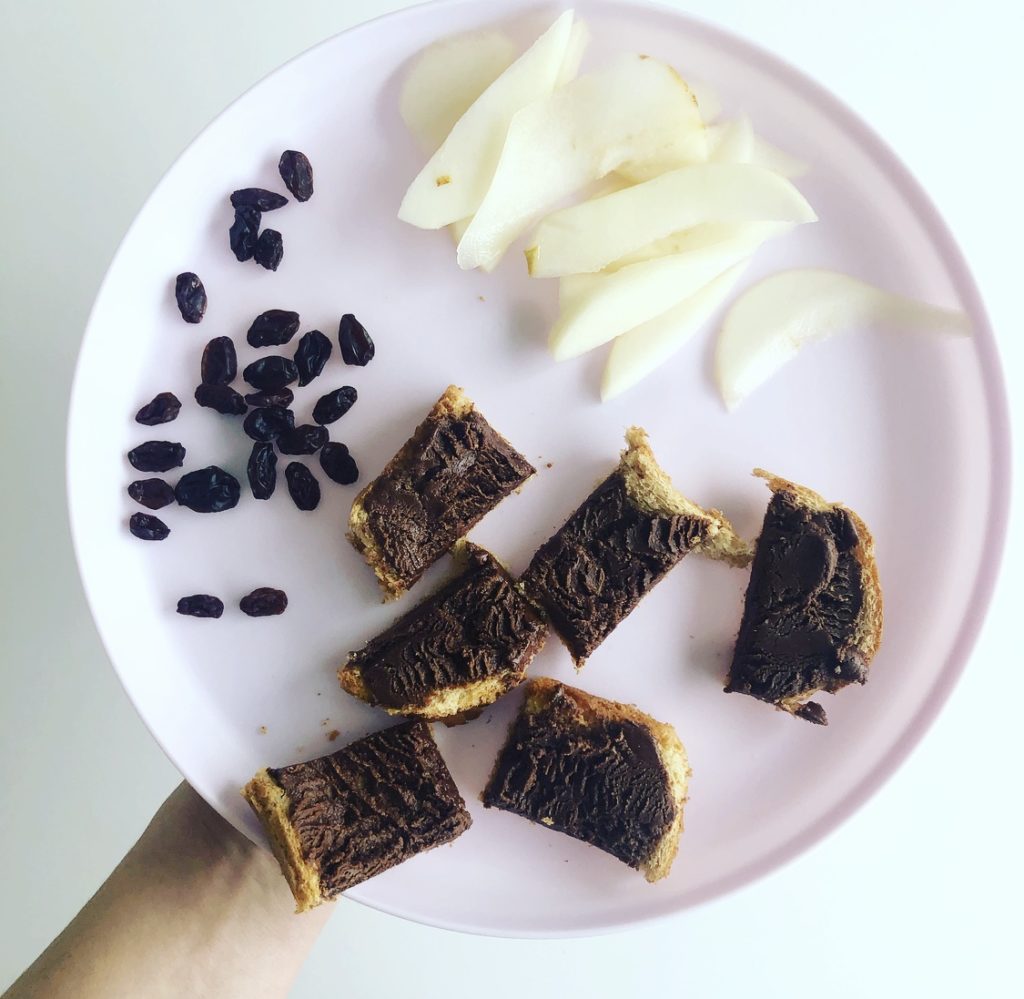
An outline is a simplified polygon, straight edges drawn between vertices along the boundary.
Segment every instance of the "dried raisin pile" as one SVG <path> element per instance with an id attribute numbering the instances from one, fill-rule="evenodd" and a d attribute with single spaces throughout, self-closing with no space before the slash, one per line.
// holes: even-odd
<path id="1" fill-rule="evenodd" d="M 253 446 L 247 466 L 247 475 L 252 494 L 256 500 L 268 500 L 276 488 L 276 475 L 277 457 L 272 443 L 266 442 L 255 442 Z"/>
<path id="2" fill-rule="evenodd" d="M 223 385 L 202 383 L 195 389 L 195 400 L 200 406 L 213 409 L 224 415 L 241 415 L 246 413 L 248 407 L 242 396 L 229 386 Z"/>
<path id="3" fill-rule="evenodd" d="M 235 477 L 218 466 L 212 465 L 183 475 L 175 487 L 175 495 L 179 504 L 199 513 L 216 513 L 236 507 L 240 497 L 240 484 Z"/>
<path id="4" fill-rule="evenodd" d="M 135 417 L 136 422 L 148 426 L 153 426 L 173 421 L 179 414 L 181 407 L 181 401 L 171 392 L 161 392 L 139 410 Z"/>
<path id="5" fill-rule="evenodd" d="M 273 406 L 251 410 L 243 421 L 243 431 L 252 439 L 258 442 L 267 442 L 275 440 L 283 433 L 294 426 L 294 415 L 290 410 L 280 407 Z"/>
<path id="6" fill-rule="evenodd" d="M 271 356 L 262 357 L 246 366 L 243 372 L 243 379 L 254 388 L 258 390 L 269 391 L 281 389 L 298 380 L 298 371 L 294 361 L 290 358 L 278 355 Z"/>
<path id="7" fill-rule="evenodd" d="M 308 384 L 321 373 L 332 352 L 332 344 L 328 337 L 318 330 L 311 330 L 301 337 L 294 356 L 295 363 L 299 373 L 298 384 L 303 387 Z"/>
<path id="8" fill-rule="evenodd" d="M 229 239 L 230 247 L 238 261 L 246 261 L 253 258 L 257 244 L 261 219 L 261 212 L 253 207 L 244 206 L 236 208 L 234 221 L 229 230 Z"/>
<path id="9" fill-rule="evenodd" d="M 177 442 L 163 441 L 147 441 L 128 452 L 127 456 L 130 463 L 137 470 L 143 472 L 165 472 L 176 467 L 181 467 L 184 463 L 186 451 L 183 445 Z"/>
<path id="10" fill-rule="evenodd" d="M 175 501 L 174 490 L 167 482 L 159 478 L 149 478 L 134 481 L 128 486 L 127 491 L 131 499 L 148 509 L 157 510 L 169 505 Z"/>
<path id="11" fill-rule="evenodd" d="M 284 469 L 289 493 L 298 509 L 304 511 L 314 510 L 319 505 L 321 493 L 319 484 L 308 468 L 298 462 L 292 462 Z"/>
<path id="12" fill-rule="evenodd" d="M 333 481 L 339 484 L 348 485 L 357 481 L 359 473 L 355 460 L 351 456 L 347 446 L 339 442 L 329 442 L 320 450 L 319 457 L 321 466 L 327 476 Z"/>
<path id="13" fill-rule="evenodd" d="M 233 381 L 237 373 L 237 357 L 234 345 L 230 338 L 225 336 L 220 336 L 211 340 L 204 349 L 201 362 L 201 380 L 204 384 L 213 385 L 226 385 Z"/>
<path id="14" fill-rule="evenodd" d="M 289 342 L 298 330 L 300 323 L 300 318 L 298 312 L 276 309 L 271 309 L 260 314 L 252 323 L 247 333 L 247 342 L 254 347 L 280 346 Z"/>
<path id="15" fill-rule="evenodd" d="M 178 614 L 200 618 L 220 618 L 224 610 L 224 602 L 215 596 L 204 594 L 197 594 L 183 597 L 178 600 L 176 609 Z"/>
<path id="16" fill-rule="evenodd" d="M 373 359 L 375 352 L 374 342 L 362 324 L 357 320 L 353 314 L 344 314 L 341 319 L 339 325 L 339 342 L 343 360 L 347 364 L 352 365 L 365 366 Z"/>
<path id="17" fill-rule="evenodd" d="M 275 616 L 284 613 L 288 605 L 288 598 L 284 591 L 268 587 L 259 587 L 240 599 L 239 606 L 242 612 L 252 617 Z"/>
<path id="18" fill-rule="evenodd" d="M 279 231 L 267 228 L 263 230 L 260 234 L 255 247 L 254 256 L 256 262 L 266 269 L 273 271 L 277 270 L 283 258 L 283 237 Z"/>
<path id="19" fill-rule="evenodd" d="M 261 212 L 276 210 L 289 203 L 287 198 L 275 192 L 260 188 L 245 188 L 234 191 L 230 197 L 231 204 L 236 209 L 244 207 L 254 208 Z"/>
<path id="20" fill-rule="evenodd" d="M 307 424 L 294 427 L 282 433 L 277 439 L 277 446 L 281 453 L 287 455 L 306 455 L 316 453 L 328 440 L 328 431 L 324 427 Z"/>
<path id="21" fill-rule="evenodd" d="M 207 307 L 207 294 L 202 282 L 196 274 L 191 272 L 185 272 L 177 275 L 175 283 L 175 296 L 179 311 L 185 322 L 195 324 L 201 322 Z"/>
<path id="22" fill-rule="evenodd" d="M 279 162 L 279 172 L 288 189 L 299 202 L 307 202 L 313 193 L 313 174 L 311 165 L 307 157 L 301 152 L 294 150 L 286 150 L 281 156 Z"/>
<path id="23" fill-rule="evenodd" d="M 157 517 L 141 513 L 135 513 L 130 516 L 129 525 L 130 533 L 141 540 L 152 541 L 161 541 L 168 537 L 170 530 L 164 522 Z"/>
<path id="24" fill-rule="evenodd" d="M 245 396 L 245 401 L 250 405 L 257 408 L 276 407 L 286 408 L 292 405 L 294 393 L 286 387 L 281 389 L 250 393 Z"/>
<path id="25" fill-rule="evenodd" d="M 350 386 L 344 386 L 320 397 L 313 408 L 312 416 L 315 422 L 322 425 L 330 424 L 341 418 L 352 406 L 357 400 L 357 392 L 355 388 Z"/>

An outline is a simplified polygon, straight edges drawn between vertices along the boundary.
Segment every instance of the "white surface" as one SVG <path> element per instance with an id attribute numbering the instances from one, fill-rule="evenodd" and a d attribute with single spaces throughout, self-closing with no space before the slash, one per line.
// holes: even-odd
<path id="1" fill-rule="evenodd" d="M 0 165 L 7 209 L 4 282 L 4 406 L 40 415 L 30 438 L 5 413 L 4 634 L 5 691 L 0 704 L 0 750 L 8 764 L 0 837 L 5 856 L 1 982 L 14 978 L 102 880 L 177 778 L 120 695 L 87 618 L 71 562 L 62 507 L 60 444 L 68 375 L 87 307 L 118 238 L 158 175 L 192 134 L 249 82 L 293 53 L 380 8 L 376 5 L 312 3 L 271 30 L 237 31 L 239 12 L 276 11 L 270 4 L 222 5 L 195 16 L 203 31 L 167 44 L 165 16 L 109 2 L 67 9 L 22 7 L 8 15 L 3 38 L 3 142 L 16 151 Z M 527 961 L 537 994 L 563 993 L 585 977 L 589 994 L 613 996 L 676 986 L 693 996 L 814 995 L 822 982 L 833 996 L 1012 994 L 1020 865 L 1015 730 L 1022 690 L 1020 645 L 1011 635 L 1022 587 L 1020 532 L 1013 526 L 1007 570 L 982 642 L 947 710 L 912 760 L 855 819 L 804 859 L 740 894 L 646 930 L 597 941 L 530 943 L 469 939 L 408 925 L 343 903 L 296 986 L 296 995 L 397 995 L 417 962 L 462 968 L 465 979 Z M 862 3 L 842 13 L 812 5 L 719 3 L 689 5 L 786 56 L 838 92 L 891 142 L 936 199 L 970 259 L 1002 341 L 1012 394 L 1024 395 L 1016 248 L 1005 234 L 1019 232 L 1022 220 L 1012 192 L 1018 182 L 1019 138 L 1000 139 L 1020 91 L 1012 16 L 1002 3 L 976 3 L 959 16 L 927 4 Z M 982 149 L 990 178 L 980 192 L 962 183 Z M 490 995 L 520 995 L 522 978 L 499 974 Z M 61 815 L 40 790 L 59 767 Z M 410 964 L 378 963 L 397 939 L 406 947 Z M 98 803 L 85 780 L 102 773 L 112 792 Z M 36 74 L 44 44 L 53 70 Z M 15 108 L 11 79 L 25 95 Z M 13 899 L 32 899 L 16 915 Z"/>

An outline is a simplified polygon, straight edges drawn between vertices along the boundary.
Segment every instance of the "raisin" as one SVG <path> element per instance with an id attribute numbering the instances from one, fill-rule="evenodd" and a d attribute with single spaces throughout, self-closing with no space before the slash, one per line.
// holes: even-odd
<path id="1" fill-rule="evenodd" d="M 284 591 L 268 587 L 259 587 L 240 599 L 239 606 L 242 612 L 252 617 L 274 616 L 283 614 L 288 604 L 288 598 Z"/>
<path id="2" fill-rule="evenodd" d="M 286 408 L 292 405 L 294 397 L 293 393 L 288 387 L 276 390 L 250 393 L 245 396 L 245 400 L 249 405 L 262 408 L 269 407 L 277 407 Z"/>
<path id="3" fill-rule="evenodd" d="M 363 325 L 351 314 L 345 314 L 340 321 L 339 328 L 339 341 L 343 360 L 346 364 L 364 366 L 374 357 L 375 349 L 373 341 Z"/>
<path id="4" fill-rule="evenodd" d="M 252 323 L 247 333 L 247 342 L 252 346 L 257 348 L 287 344 L 299 329 L 300 319 L 298 312 L 275 309 L 271 309 L 260 314 Z"/>
<path id="5" fill-rule="evenodd" d="M 202 383 L 195 389 L 195 400 L 200 406 L 213 409 L 224 415 L 243 415 L 247 410 L 247 404 L 241 395 L 229 386 L 225 385 Z"/>
<path id="6" fill-rule="evenodd" d="M 277 446 L 282 454 L 295 455 L 314 454 L 329 440 L 328 431 L 324 427 L 307 424 L 298 426 L 284 432 L 277 438 Z"/>
<path id="7" fill-rule="evenodd" d="M 147 514 L 135 513 L 130 516 L 129 525 L 130 533 L 141 540 L 152 541 L 161 541 L 168 537 L 170 530 L 164 522 L 158 518 Z"/>
<path id="8" fill-rule="evenodd" d="M 133 481 L 128 487 L 127 492 L 131 499 L 148 509 L 157 510 L 175 502 L 174 490 L 167 482 L 159 478 L 149 478 Z"/>
<path id="9" fill-rule="evenodd" d="M 308 201 L 313 193 L 313 174 L 309 160 L 303 153 L 293 150 L 286 150 L 281 156 L 279 162 L 279 172 L 287 187 L 297 200 L 301 202 Z"/>
<path id="10" fill-rule="evenodd" d="M 253 446 L 247 466 L 247 475 L 251 490 L 255 499 L 260 500 L 268 500 L 276 488 L 276 471 L 277 459 L 272 442 L 256 442 Z"/>
<path id="11" fill-rule="evenodd" d="M 180 598 L 177 603 L 177 614 L 201 618 L 220 618 L 224 610 L 224 602 L 215 596 L 204 594 L 197 594 Z"/>
<path id="12" fill-rule="evenodd" d="M 310 511 L 316 509 L 320 501 L 321 493 L 319 484 L 314 476 L 305 466 L 298 462 L 290 462 L 285 470 L 285 474 L 289 493 L 298 509 L 304 511 Z"/>
<path id="13" fill-rule="evenodd" d="M 135 417 L 136 422 L 148 426 L 153 426 L 173 421 L 179 414 L 181 407 L 181 402 L 172 392 L 161 392 L 139 410 Z"/>
<path id="14" fill-rule="evenodd" d="M 290 358 L 278 355 L 262 357 L 246 366 L 243 372 L 243 379 L 257 390 L 275 390 L 283 388 L 296 381 L 298 377 L 298 371 L 294 361 Z"/>
<path id="15" fill-rule="evenodd" d="M 277 439 L 280 435 L 294 426 L 294 415 L 290 410 L 275 406 L 253 409 L 248 413 L 243 423 L 243 429 L 250 438 L 258 442 L 268 442 Z"/>
<path id="16" fill-rule="evenodd" d="M 229 239 L 230 247 L 238 261 L 246 261 L 252 259 L 256 248 L 261 220 L 261 214 L 258 209 L 251 207 L 240 207 L 235 210 L 234 222 L 229 230 Z"/>
<path id="17" fill-rule="evenodd" d="M 128 452 L 127 456 L 131 465 L 139 471 L 146 472 L 166 472 L 173 468 L 183 466 L 186 450 L 181 443 L 166 441 L 147 441 Z"/>
<path id="18" fill-rule="evenodd" d="M 245 188 L 234 191 L 230 197 L 231 204 L 236 209 L 244 207 L 254 208 L 261 212 L 276 210 L 289 203 L 287 198 L 275 192 L 260 188 Z"/>
<path id="19" fill-rule="evenodd" d="M 319 457 L 321 466 L 327 476 L 333 481 L 339 484 L 348 485 L 357 481 L 359 474 L 358 468 L 346 445 L 338 442 L 329 442 L 320 450 Z"/>
<path id="20" fill-rule="evenodd" d="M 256 244 L 254 255 L 256 262 L 266 269 L 276 271 L 283 258 L 283 238 L 279 231 L 270 228 L 262 230 Z"/>
<path id="21" fill-rule="evenodd" d="M 321 373 L 332 352 L 332 345 L 328 337 L 318 330 L 311 330 L 303 335 L 300 339 L 294 357 L 299 374 L 298 385 L 303 386 L 308 384 Z"/>
<path id="22" fill-rule="evenodd" d="M 236 507 L 240 497 L 240 484 L 235 477 L 216 465 L 189 472 L 181 477 L 175 487 L 175 495 L 179 504 L 199 513 L 216 513 Z"/>
<path id="23" fill-rule="evenodd" d="M 322 425 L 330 424 L 338 420 L 350 409 L 357 399 L 357 392 L 355 388 L 350 386 L 344 386 L 320 397 L 313 408 L 312 416 L 315 422 Z"/>
<path id="24" fill-rule="evenodd" d="M 191 324 L 198 324 L 203 319 L 207 306 L 207 296 L 203 283 L 195 273 L 189 272 L 184 272 L 177 275 L 175 283 L 175 296 L 178 308 L 184 321 Z"/>
<path id="25" fill-rule="evenodd" d="M 204 349 L 201 362 L 201 380 L 204 384 L 215 385 L 225 385 L 233 381 L 237 373 L 237 356 L 233 343 L 229 337 L 221 336 L 211 340 Z"/>

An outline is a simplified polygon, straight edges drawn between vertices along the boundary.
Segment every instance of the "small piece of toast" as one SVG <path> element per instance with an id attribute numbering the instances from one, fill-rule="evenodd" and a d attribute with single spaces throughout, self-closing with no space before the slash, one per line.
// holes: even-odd
<path id="1" fill-rule="evenodd" d="M 809 699 L 822 690 L 833 694 L 850 683 L 866 683 L 869 666 L 880 644 L 883 618 L 882 599 L 872 536 L 858 514 L 837 503 L 829 503 L 809 489 L 756 468 L 754 474 L 766 479 L 772 493 L 753 561 L 743 617 L 725 691 L 748 694 L 813 723 L 827 725 L 825 709 Z"/>
<path id="2" fill-rule="evenodd" d="M 471 818 L 425 721 L 410 721 L 367 736 L 328 756 L 278 769 L 261 769 L 241 792 L 259 818 L 301 913 L 423 851 L 454 840 L 471 825 Z"/>
<path id="3" fill-rule="evenodd" d="M 751 551 L 720 512 L 701 508 L 677 491 L 656 461 L 643 430 L 634 426 L 626 433 L 627 446 L 615 471 L 595 489 L 559 530 L 537 551 L 521 581 L 528 596 L 544 608 L 580 670 L 589 656 L 657 582 L 691 550 L 740 565 L 749 563 Z"/>
<path id="4" fill-rule="evenodd" d="M 495 557 L 477 546 L 465 542 L 456 547 L 456 556 L 466 564 L 460 576 L 411 610 L 360 650 L 352 653 L 337 674 L 342 687 L 349 693 L 392 714 L 419 716 L 428 719 L 451 719 L 486 706 L 523 680 L 527 668 L 546 640 L 547 625 Z"/>
<path id="5" fill-rule="evenodd" d="M 517 489 L 537 471 L 505 438 L 498 434 L 458 387 L 450 385 L 409 439 L 380 474 L 358 494 L 351 508 L 348 539 L 364 556 L 378 578 L 387 600 L 399 597 L 417 581 L 426 569 L 447 551 L 506 496 Z"/>
<path id="6" fill-rule="evenodd" d="M 685 750 L 672 726 L 659 722 L 634 707 L 601 698 L 545 677 L 527 681 L 525 702 L 510 731 L 482 798 L 484 806 L 501 808 L 598 847 L 645 875 L 650 883 L 667 876 L 678 849 L 690 770 Z"/>

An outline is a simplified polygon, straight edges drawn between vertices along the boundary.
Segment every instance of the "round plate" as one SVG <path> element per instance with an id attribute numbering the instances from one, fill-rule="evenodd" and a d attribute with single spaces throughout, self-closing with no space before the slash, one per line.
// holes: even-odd
<path id="1" fill-rule="evenodd" d="M 481 808 L 478 798 L 519 698 L 513 694 L 464 727 L 435 726 L 438 741 L 473 814 L 474 825 L 456 844 L 424 854 L 352 890 L 348 896 L 391 913 L 440 926 L 497 934 L 547 936 L 595 932 L 678 911 L 762 875 L 833 829 L 895 769 L 940 709 L 968 655 L 992 588 L 1007 514 L 1008 452 L 1004 392 L 989 323 L 961 255 L 921 189 L 877 138 L 823 89 L 755 47 L 668 10 L 601 2 L 577 4 L 594 34 L 585 69 L 624 49 L 649 53 L 719 90 L 727 114 L 746 110 L 760 133 L 813 166 L 800 185 L 822 219 L 762 248 L 744 281 L 793 265 L 835 267 L 893 290 L 970 313 L 973 340 L 887 336 L 869 331 L 812 347 L 730 416 L 710 382 L 711 328 L 637 389 L 606 405 L 596 399 L 603 352 L 555 365 L 544 348 L 556 304 L 556 283 L 529 280 L 517 251 L 492 275 L 459 271 L 448 234 L 415 230 L 395 219 L 401 195 L 423 160 L 396 111 L 403 66 L 423 45 L 448 34 L 500 21 L 524 44 L 554 18 L 555 8 L 504 0 L 440 4 L 403 11 L 330 39 L 275 72 L 234 103 L 192 143 L 154 191 L 125 237 L 99 293 L 82 347 L 69 420 L 69 491 L 74 540 L 89 601 L 112 661 L 140 714 L 181 772 L 216 809 L 254 838 L 260 833 L 237 789 L 259 768 L 319 756 L 390 721 L 339 690 L 334 671 L 343 658 L 430 591 L 442 566 L 399 604 L 381 605 L 373 576 L 343 537 L 355 488 L 326 484 L 316 513 L 296 511 L 282 483 L 269 503 L 245 495 L 236 511 L 211 517 L 168 508 L 169 540 L 147 545 L 128 535 L 127 450 L 149 437 L 183 441 L 189 469 L 217 462 L 244 479 L 249 444 L 237 422 L 192 404 L 203 344 L 215 335 L 233 337 L 243 366 L 256 356 L 243 337 L 252 318 L 269 307 L 298 310 L 303 326 L 335 335 L 340 314 L 354 311 L 376 338 L 377 356 L 367 368 L 344 367 L 336 350 L 323 376 L 296 396 L 300 421 L 320 393 L 347 382 L 358 388 L 359 402 L 330 433 L 350 446 L 368 482 L 449 383 L 461 384 L 488 417 L 540 470 L 471 533 L 517 570 L 615 463 L 627 424 L 647 427 L 661 462 L 693 500 L 723 509 L 746 537 L 756 536 L 769 493 L 749 472 L 760 465 L 855 507 L 874 531 L 887 609 L 885 637 L 868 685 L 826 700 L 831 726 L 821 729 L 722 689 L 748 574 L 691 556 L 656 589 L 575 676 L 563 646 L 552 638 L 531 669 L 638 706 L 677 727 L 694 769 L 681 850 L 670 878 L 653 886 L 606 854 L 509 814 Z M 316 172 L 316 194 L 264 218 L 284 235 L 285 260 L 276 274 L 234 260 L 227 246 L 230 191 L 249 184 L 281 188 L 275 163 L 285 147 L 306 151 Z M 211 301 L 202 325 L 186 326 L 175 312 L 172 278 L 183 269 L 202 275 Z M 250 620 L 237 610 L 238 597 L 261 584 L 285 588 L 292 602 L 280 618 Z M 137 407 L 163 389 L 187 401 L 177 422 L 150 430 L 132 422 Z M 179 595 L 219 593 L 228 607 L 220 621 L 186 619 L 173 613 Z"/>

